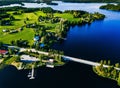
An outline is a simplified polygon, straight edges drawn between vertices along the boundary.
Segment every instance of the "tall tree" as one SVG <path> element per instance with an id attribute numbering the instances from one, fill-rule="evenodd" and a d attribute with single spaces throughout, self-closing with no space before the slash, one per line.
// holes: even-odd
<path id="1" fill-rule="evenodd" d="M 0 48 L 4 45 L 2 44 L 4 43 L 0 42 Z"/>
<path id="2" fill-rule="evenodd" d="M 120 72 L 119 75 L 118 80 L 118 84 L 120 87 Z"/>

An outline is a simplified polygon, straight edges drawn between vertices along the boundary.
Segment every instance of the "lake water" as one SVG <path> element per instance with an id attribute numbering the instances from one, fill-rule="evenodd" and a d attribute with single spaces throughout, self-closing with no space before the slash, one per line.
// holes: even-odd
<path id="1" fill-rule="evenodd" d="M 114 81 L 100 77 L 93 73 L 90 66 L 77 63 L 71 62 L 70 62 L 64 66 L 60 67 L 57 67 L 53 69 L 48 68 L 44 67 L 43 67 L 36 69 L 35 68 L 36 79 L 34 80 L 30 80 L 27 78 L 28 70 L 25 70 L 19 71 L 15 68 L 11 66 L 8 67 L 1 71 L 0 72 L 0 88 L 120 88 L 116 85 L 118 84 Z"/>
<path id="2" fill-rule="evenodd" d="M 106 4 L 106 3 L 71 3 L 62 3 L 62 2 L 57 6 L 53 6 L 51 7 L 58 10 L 62 9 L 62 11 L 69 9 L 73 10 L 77 9 L 78 10 L 84 10 L 92 13 L 97 12 L 99 12 L 106 15 L 106 18 L 102 21 L 96 21 L 94 22 L 90 25 L 79 26 L 71 27 L 70 30 L 67 35 L 67 40 L 61 45 L 56 44 L 55 47 L 57 49 L 59 49 L 65 51 L 65 54 L 68 55 L 76 57 L 79 57 L 90 60 L 97 61 L 101 59 L 110 59 L 114 61 L 119 61 L 120 59 L 120 12 L 111 11 L 103 10 L 99 9 L 100 6 Z"/>
<path id="3" fill-rule="evenodd" d="M 109 11 L 105 10 L 100 10 L 98 7 L 107 3 L 72 3 L 56 2 L 59 4 L 56 6 L 52 5 L 52 6 L 44 4 L 29 3 L 25 3 L 25 7 L 46 7 L 48 6 L 53 8 L 54 9 L 63 11 L 68 9 L 75 10 L 84 10 L 90 12 L 98 12 L 102 13 L 106 15 L 106 18 L 102 21 L 96 21 L 91 24 L 92 25 L 77 26 L 71 27 L 70 30 L 67 35 L 67 40 L 65 41 L 61 44 L 55 44 L 53 48 L 57 49 L 62 50 L 64 51 L 66 55 L 77 57 L 79 57 L 90 60 L 97 61 L 101 59 L 110 59 L 115 62 L 119 62 L 120 58 L 120 12 Z M 115 82 L 98 76 L 92 72 L 92 68 L 89 66 L 77 63 L 69 62 L 68 64 L 62 67 L 58 67 L 53 69 L 51 69 L 43 67 L 36 69 L 36 79 L 34 80 L 28 80 L 27 76 L 28 72 L 28 70 L 24 70 L 20 71 L 11 66 L 6 68 L 0 72 L 0 88 L 51 88 L 70 88 L 68 87 L 75 88 L 119 88 Z"/>
<path id="4" fill-rule="evenodd" d="M 111 11 L 103 10 L 102 10 L 98 8 L 102 5 L 104 5 L 107 3 L 66 3 L 58 1 L 57 0 L 58 5 L 47 5 L 44 3 L 40 4 L 34 3 L 24 3 L 25 5 L 24 7 L 32 8 L 43 7 L 51 7 L 56 10 L 62 10 L 60 11 L 71 10 L 84 10 L 90 12 L 90 13 L 99 12 L 106 15 L 106 18 L 102 21 L 96 21 L 94 22 L 90 25 L 79 26 L 71 27 L 70 30 L 67 35 L 67 40 L 65 41 L 61 44 L 57 44 L 52 48 L 63 50 L 65 53 L 67 55 L 80 58 L 96 61 L 98 61 L 101 59 L 110 59 L 117 62 L 120 58 L 120 12 Z"/>

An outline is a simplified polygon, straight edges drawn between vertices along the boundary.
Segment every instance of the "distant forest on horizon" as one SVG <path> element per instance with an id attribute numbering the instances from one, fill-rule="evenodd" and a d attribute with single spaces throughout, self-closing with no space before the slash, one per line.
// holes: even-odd
<path id="1" fill-rule="evenodd" d="M 120 0 L 60 0 L 58 1 L 70 2 L 120 2 Z M 55 0 L 53 1 L 57 1 L 59 0 Z"/>
<path id="2" fill-rule="evenodd" d="M 120 0 L 0 0 L 0 1 L 5 2 L 3 1 L 7 2 L 6 1 L 10 2 L 9 1 L 11 2 L 14 1 L 12 2 L 17 1 L 41 1 L 45 2 L 58 1 L 71 2 L 120 2 Z"/>
<path id="3" fill-rule="evenodd" d="M 37 3 L 44 2 L 50 4 L 51 2 L 52 1 L 59 1 L 68 2 L 72 2 L 75 3 L 73 2 L 84 3 L 90 3 L 94 2 L 99 3 L 100 2 L 101 4 L 101 2 L 105 3 L 103 2 L 108 3 L 120 3 L 120 0 L 4 0 L 0 0 L 0 6 L 4 5 L 17 4 L 22 4 L 22 2 L 39 2 Z"/>

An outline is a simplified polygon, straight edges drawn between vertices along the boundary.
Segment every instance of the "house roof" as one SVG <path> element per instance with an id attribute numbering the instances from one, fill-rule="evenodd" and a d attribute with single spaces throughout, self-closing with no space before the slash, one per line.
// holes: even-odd
<path id="1" fill-rule="evenodd" d="M 34 41 L 38 41 L 39 40 L 39 36 L 35 36 L 34 39 Z"/>
<path id="2" fill-rule="evenodd" d="M 27 55 L 22 55 L 21 57 L 21 61 L 26 62 L 35 62 L 40 60 L 38 58 Z"/>
<path id="3" fill-rule="evenodd" d="M 41 45 L 40 43 L 40 47 L 44 47 L 45 46 L 43 42 Z"/>
<path id="4" fill-rule="evenodd" d="M 6 50 L 0 50 L 0 54 L 5 54 L 9 52 Z"/>

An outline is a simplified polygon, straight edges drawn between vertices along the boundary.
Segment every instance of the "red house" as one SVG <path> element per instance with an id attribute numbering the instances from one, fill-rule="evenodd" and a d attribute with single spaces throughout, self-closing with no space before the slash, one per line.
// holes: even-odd
<path id="1" fill-rule="evenodd" d="M 4 55 L 8 53 L 8 51 L 6 50 L 0 50 L 0 54 Z"/>

